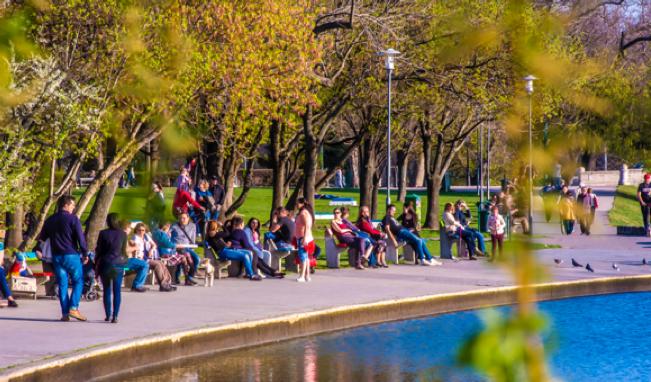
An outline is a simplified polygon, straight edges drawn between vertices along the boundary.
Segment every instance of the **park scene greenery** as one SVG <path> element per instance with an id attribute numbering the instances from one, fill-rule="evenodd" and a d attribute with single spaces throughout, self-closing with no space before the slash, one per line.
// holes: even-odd
<path id="1" fill-rule="evenodd" d="M 0 17 L 0 140 L 0 208 L 7 231 L 5 247 L 11 250 L 31 249 L 43 224 L 60 196 L 72 193 L 77 199 L 75 214 L 85 222 L 87 239 L 92 248 L 109 212 L 118 212 L 126 219 L 146 221 L 145 206 L 152 180 L 168 185 L 188 158 L 197 161 L 195 179 L 217 177 L 226 190 L 222 220 L 238 214 L 267 221 L 273 208 L 285 206 L 292 210 L 302 196 L 320 212 L 332 212 L 326 201 L 315 199 L 317 192 L 349 197 L 371 208 L 373 218 L 382 218 L 385 208 L 382 187 L 389 157 L 397 166 L 394 201 L 404 202 L 410 186 L 421 196 L 423 237 L 437 238 L 442 206 L 463 197 L 472 206 L 479 196 L 441 191 L 447 173 L 456 174 L 453 183 L 468 184 L 486 132 L 493 137 L 486 147 L 490 161 L 478 178 L 497 184 L 508 178 L 519 190 L 526 190 L 530 170 L 536 187 L 546 183 L 556 163 L 562 164 L 563 178 L 570 180 L 579 166 L 594 170 L 604 151 L 623 163 L 648 163 L 651 100 L 647 46 L 649 5 L 643 1 L 559 0 L 359 1 L 305 0 L 36 0 L 3 2 Z M 528 237 L 508 245 L 509 257 L 500 265 L 512 273 L 519 286 L 519 305 L 511 317 L 492 318 L 486 332 L 467 343 L 460 359 L 496 380 L 549 380 L 543 348 L 536 338 L 544 323 L 536 311 L 530 285 L 543 279 Z M 640 226 L 634 188 L 621 187 L 610 217 L 613 224 Z M 390 48 L 400 51 L 393 74 L 392 133 L 387 135 L 387 74 L 378 53 Z M 344 190 L 329 189 L 336 171 L 348 163 L 356 184 Z M 490 331 L 513 335 L 514 353 L 479 351 L 496 345 Z M 120 179 L 133 166 L 138 176 L 137 187 L 119 190 Z M 537 77 L 534 93 L 527 93 L 522 78 L 532 74 Z M 530 163 L 528 124 L 532 123 L 532 167 Z M 166 188 L 169 219 L 174 189 Z M 88 184 L 77 188 L 78 179 L 93 173 Z M 324 223 L 318 223 L 316 237 L 322 242 Z M 418 168 L 416 179 L 408 177 L 410 165 Z M 29 213 L 35 218 L 28 231 L 25 216 Z M 392 153 L 387 154 L 387 138 L 392 140 Z M 433 254 L 439 246 L 428 242 Z"/>

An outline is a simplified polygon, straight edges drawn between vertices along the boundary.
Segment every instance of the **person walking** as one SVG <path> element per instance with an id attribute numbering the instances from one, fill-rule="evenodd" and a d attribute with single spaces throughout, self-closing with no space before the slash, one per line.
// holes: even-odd
<path id="1" fill-rule="evenodd" d="M 310 282 L 310 262 L 315 250 L 315 242 L 312 231 L 312 227 L 314 222 L 313 213 L 311 206 L 304 198 L 297 199 L 298 214 L 295 223 L 295 228 L 292 241 L 294 246 L 298 251 L 298 259 L 300 262 L 298 282 Z"/>
<path id="2" fill-rule="evenodd" d="M 574 198 L 568 193 L 563 196 L 559 204 L 559 212 L 560 218 L 563 228 L 563 230 L 566 235 L 570 235 L 573 233 L 575 221 L 576 219 Z"/>
<path id="3" fill-rule="evenodd" d="M 594 221 L 596 210 L 598 207 L 598 198 L 596 194 L 594 194 L 592 188 L 587 188 L 586 195 L 583 200 L 583 208 L 585 231 L 586 236 L 591 234 L 591 227 Z"/>
<path id="4" fill-rule="evenodd" d="M 637 198 L 641 208 L 642 216 L 645 231 L 647 237 L 651 237 L 650 219 L 651 211 L 651 174 L 648 173 L 644 175 L 644 182 L 638 186 L 637 194 Z"/>
<path id="5" fill-rule="evenodd" d="M 71 317 L 80 321 L 87 321 L 86 317 L 79 312 L 79 305 L 83 289 L 82 264 L 88 262 L 88 252 L 85 238 L 79 218 L 73 213 L 75 208 L 75 199 L 71 196 L 61 196 L 57 203 L 57 212 L 48 218 L 44 224 L 42 231 L 39 237 L 39 243 L 44 243 L 48 239 L 52 256 L 52 261 L 59 290 L 59 298 L 62 316 L 60 321 L 69 321 Z M 69 282 L 72 282 L 72 292 L 68 294 Z M 38 257 L 43 257 L 41 252 Z"/>
<path id="6" fill-rule="evenodd" d="M 110 213 L 107 217 L 106 221 L 108 228 L 104 230 L 100 231 L 95 252 L 96 256 L 95 259 L 96 273 L 99 277 L 101 281 L 103 289 L 103 302 L 105 313 L 105 322 L 117 323 L 121 302 L 121 287 L 124 274 L 124 268 L 127 264 L 126 251 L 126 247 L 127 234 L 123 229 L 117 213 Z"/>

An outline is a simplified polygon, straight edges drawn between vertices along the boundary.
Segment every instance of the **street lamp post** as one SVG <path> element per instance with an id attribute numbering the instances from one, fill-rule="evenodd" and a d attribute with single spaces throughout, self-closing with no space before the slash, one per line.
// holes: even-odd
<path id="1" fill-rule="evenodd" d="M 533 160 L 532 137 L 532 96 L 534 91 L 533 82 L 538 79 L 534 75 L 529 75 L 524 78 L 525 84 L 525 89 L 529 97 L 529 209 L 528 213 L 529 227 L 529 233 L 533 235 L 533 173 L 532 164 Z"/>
<path id="2" fill-rule="evenodd" d="M 387 137 L 387 169 L 386 178 L 387 176 L 386 203 L 387 208 L 391 203 L 390 191 L 391 169 L 391 88 L 392 72 L 394 69 L 394 58 L 400 54 L 400 52 L 390 48 L 385 51 L 378 52 L 378 55 L 385 57 L 385 68 L 387 72 L 388 83 L 387 90 L 388 95 L 387 106 L 388 114 Z"/>

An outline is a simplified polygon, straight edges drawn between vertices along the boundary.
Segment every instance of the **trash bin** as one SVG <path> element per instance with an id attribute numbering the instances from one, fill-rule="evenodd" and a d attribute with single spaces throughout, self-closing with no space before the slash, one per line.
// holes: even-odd
<path id="1" fill-rule="evenodd" d="M 478 209 L 478 219 L 479 231 L 483 233 L 488 232 L 488 228 L 489 208 L 490 204 L 488 203 L 479 203 L 478 201 L 477 205 Z"/>
<path id="2" fill-rule="evenodd" d="M 452 175 L 449 171 L 444 174 L 441 184 L 441 188 L 440 191 L 443 192 L 450 192 L 451 188 L 451 179 Z"/>
<path id="3" fill-rule="evenodd" d="M 422 225 L 421 206 L 421 199 L 419 195 L 414 194 L 410 194 L 405 196 L 405 204 L 408 204 L 409 202 L 413 202 L 414 208 L 416 212 L 418 219 L 418 220 Z"/>

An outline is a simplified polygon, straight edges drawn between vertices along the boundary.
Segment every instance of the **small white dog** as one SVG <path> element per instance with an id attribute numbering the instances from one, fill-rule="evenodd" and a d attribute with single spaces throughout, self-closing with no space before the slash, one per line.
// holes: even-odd
<path id="1" fill-rule="evenodd" d="M 215 267 L 211 263 L 210 259 L 203 259 L 202 261 L 202 265 L 205 271 L 204 286 L 205 287 L 212 287 L 214 282 L 215 271 Z"/>

